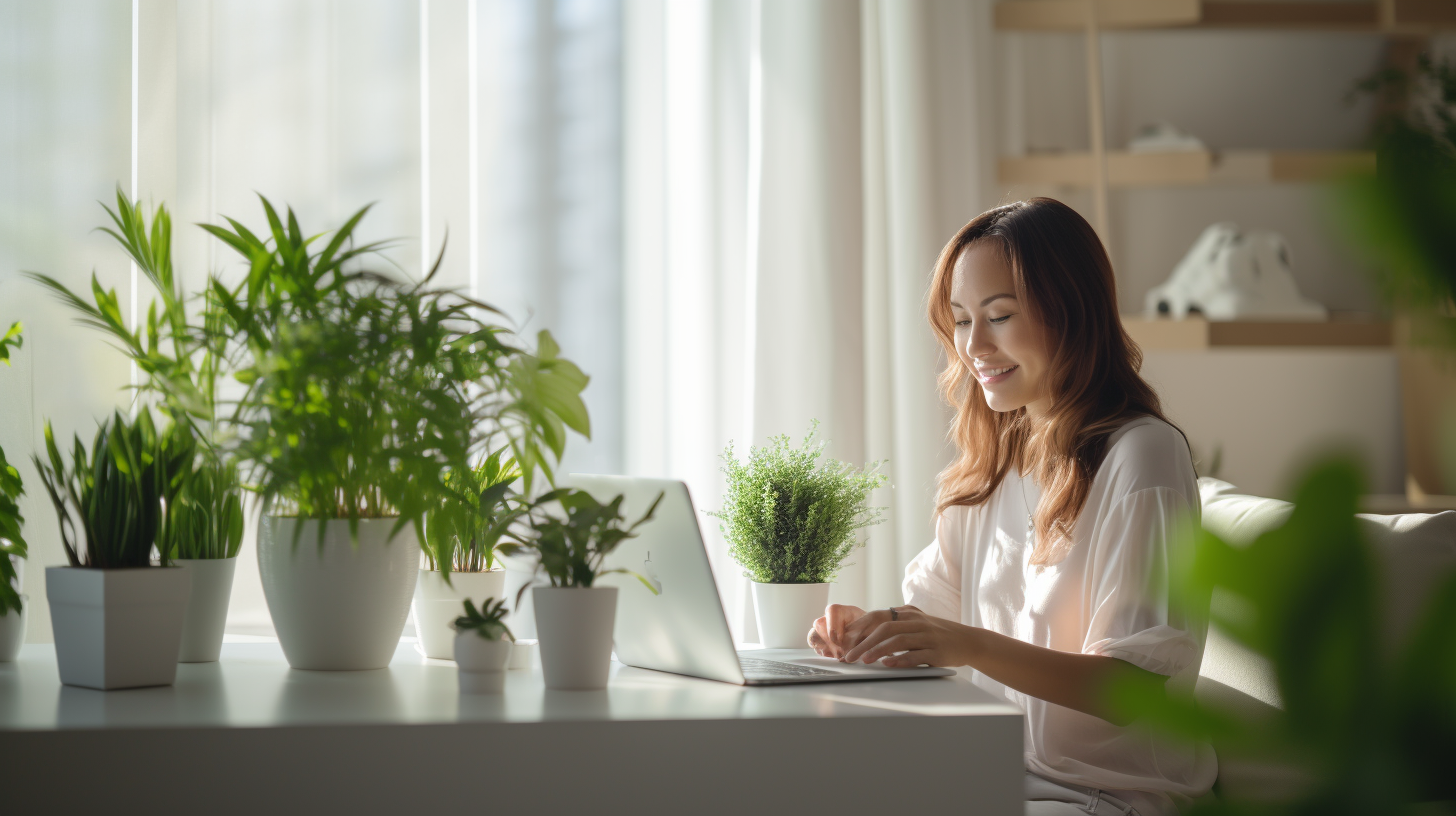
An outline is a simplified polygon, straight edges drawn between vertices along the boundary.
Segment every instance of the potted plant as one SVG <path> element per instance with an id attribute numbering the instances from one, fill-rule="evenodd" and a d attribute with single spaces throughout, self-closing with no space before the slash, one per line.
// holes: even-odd
<path id="1" fill-rule="evenodd" d="M 80 322 L 105 332 L 145 376 L 137 388 L 157 399 L 160 411 L 198 439 L 198 462 L 194 474 L 180 485 L 175 498 L 167 504 L 158 546 L 176 564 L 192 572 L 191 590 L 179 658 L 180 662 L 212 662 L 219 658 L 231 593 L 236 558 L 242 542 L 243 524 L 242 488 L 236 467 L 221 450 L 218 381 L 228 370 L 226 315 L 210 289 L 200 298 L 188 295 L 182 288 L 171 263 L 171 221 L 165 205 L 158 206 L 149 225 L 139 202 L 130 202 L 118 186 L 115 210 L 103 205 L 114 226 L 101 228 L 118 242 L 158 292 L 161 301 L 150 304 L 146 325 L 132 330 L 125 325 L 116 292 L 104 290 L 92 275 L 92 303 L 76 295 L 55 279 L 37 273 L 31 276 L 79 314 Z M 188 307 L 192 301 L 201 301 L 200 310 Z"/>
<path id="2" fill-rule="evenodd" d="M 863 471 L 833 458 L 822 462 L 824 443 L 813 443 L 818 425 L 814 422 L 801 447 L 793 448 L 787 435 L 772 436 L 769 447 L 752 447 L 747 463 L 736 460 L 731 442 L 723 456 L 727 484 L 722 511 L 708 513 L 719 519 L 732 556 L 750 578 L 761 645 L 767 648 L 805 648 L 806 634 L 828 604 L 829 586 L 856 544 L 856 531 L 882 521 L 882 509 L 868 507 L 869 495 L 886 481 L 878 462 Z"/>
<path id="3" fill-rule="evenodd" d="M 453 656 L 459 668 L 459 685 L 461 693 L 500 693 L 503 689 L 506 672 L 515 638 L 503 620 L 507 613 L 504 599 L 485 598 L 478 611 L 470 599 L 463 600 L 464 613 L 452 622 L 456 632 L 453 642 Z"/>
<path id="4" fill-rule="evenodd" d="M 481 449 L 510 450 L 527 493 L 538 470 L 551 477 L 551 460 L 561 457 L 567 427 L 587 434 L 586 410 L 579 396 L 587 377 L 559 356 L 549 333 L 541 332 L 535 352 L 515 342 L 508 330 L 485 319 L 500 313 L 488 305 L 430 286 L 440 259 L 422 282 L 409 282 L 362 266 L 380 256 L 381 244 L 354 245 L 352 233 L 369 208 L 360 210 L 327 239 L 304 236 L 291 210 L 284 221 L 265 198 L 262 202 L 270 230 L 264 239 L 233 220 L 230 228 L 203 227 L 249 260 L 249 276 L 232 290 L 214 278 L 209 291 L 224 311 L 236 358 L 248 360 L 235 374 L 246 388 L 233 418 L 242 431 L 236 449 L 264 503 L 258 554 L 266 598 L 286 656 L 295 668 L 365 669 L 386 666 L 398 641 L 418 578 L 421 541 L 431 542 L 433 563 L 447 584 L 457 552 L 476 553 L 486 567 L 489 529 L 500 509 L 497 494 L 482 495 L 471 460 Z M 426 519 L 433 517 L 437 536 L 426 536 Z"/>
<path id="5" fill-rule="evenodd" d="M 61 682 L 101 690 L 173 683 L 191 577 L 186 570 L 169 565 L 169 554 L 162 549 L 158 567 L 151 564 L 151 552 L 164 521 L 163 509 L 191 473 L 196 444 L 174 425 L 159 433 L 145 408 L 131 422 L 119 412 L 100 424 L 89 453 L 76 437 L 69 463 L 64 462 L 48 422 L 44 430 L 48 462 L 32 457 L 57 513 L 62 540 L 70 565 L 46 568 L 47 589 Z M 85 542 L 74 540 L 79 530 Z"/>
<path id="6" fill-rule="evenodd" d="M 23 483 L 17 470 L 7 462 L 3 448 L 0 448 L 0 662 L 9 662 L 15 659 L 25 638 L 27 597 L 20 594 L 22 589 L 20 571 L 27 556 L 27 544 L 21 533 L 24 519 L 17 502 L 24 492 Z M 19 348 L 23 345 L 22 326 L 18 321 L 0 339 L 0 361 L 9 365 L 10 347 Z"/>
<path id="7" fill-rule="evenodd" d="M 523 515 L 526 504 L 510 486 L 522 476 L 513 459 L 505 458 L 508 451 L 502 448 L 486 457 L 478 466 L 446 474 L 445 484 L 457 497 L 446 498 L 427 518 L 422 549 L 425 559 L 416 583 L 412 608 L 422 654 L 431 659 L 453 659 L 456 652 L 456 625 L 462 603 L 504 596 L 505 571 L 498 564 L 494 550 L 511 523 Z"/>
<path id="8" fill-rule="evenodd" d="M 635 576 L 655 595 L 657 591 L 645 577 L 624 568 L 603 569 L 603 560 L 651 518 L 664 495 L 660 494 L 640 519 L 624 528 L 620 495 L 604 505 L 583 490 L 563 488 L 544 493 L 529 509 L 529 531 L 500 546 L 503 553 L 514 554 L 528 550 L 538 558 L 537 570 L 546 574 L 551 586 L 539 586 L 531 590 L 545 686 L 557 690 L 595 690 L 607 687 L 617 595 L 617 588 L 594 586 L 600 576 L 619 572 Z"/>

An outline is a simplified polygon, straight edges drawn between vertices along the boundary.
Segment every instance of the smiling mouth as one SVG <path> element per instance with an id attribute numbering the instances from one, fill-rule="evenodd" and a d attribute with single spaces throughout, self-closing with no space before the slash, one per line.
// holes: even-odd
<path id="1" fill-rule="evenodd" d="M 1014 365 L 1000 368 L 977 369 L 976 373 L 978 378 L 984 384 L 990 384 L 1002 381 L 1017 369 L 1019 365 Z"/>

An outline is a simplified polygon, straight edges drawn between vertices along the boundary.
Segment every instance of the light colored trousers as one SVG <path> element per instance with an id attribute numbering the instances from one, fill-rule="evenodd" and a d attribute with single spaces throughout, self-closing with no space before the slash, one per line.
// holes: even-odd
<path id="1" fill-rule="evenodd" d="M 1025 816 L 1086 816 L 1091 813 L 1100 816 L 1140 816 L 1136 810 L 1122 800 L 1106 791 L 1058 782 L 1027 772 L 1025 778 Z"/>

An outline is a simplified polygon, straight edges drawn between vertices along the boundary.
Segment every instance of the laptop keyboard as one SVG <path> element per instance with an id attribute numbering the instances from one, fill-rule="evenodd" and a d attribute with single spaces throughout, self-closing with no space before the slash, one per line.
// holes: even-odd
<path id="1" fill-rule="evenodd" d="M 740 656 L 739 661 L 745 676 L 749 678 L 809 677 L 836 676 L 839 672 L 801 665 L 757 658 Z"/>

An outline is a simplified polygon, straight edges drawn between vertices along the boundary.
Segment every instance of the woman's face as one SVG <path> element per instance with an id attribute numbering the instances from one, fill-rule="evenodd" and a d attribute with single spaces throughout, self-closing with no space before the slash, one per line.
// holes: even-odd
<path id="1" fill-rule="evenodd" d="M 983 240 L 973 243 L 961 252 L 954 268 L 950 296 L 955 329 L 955 342 L 958 355 L 981 384 L 989 407 L 1000 413 L 1024 407 L 1033 418 L 1044 413 L 1049 403 L 1045 380 L 1049 365 L 1047 334 L 1043 325 L 1033 320 L 1018 301 L 1009 263 L 995 243 Z"/>

